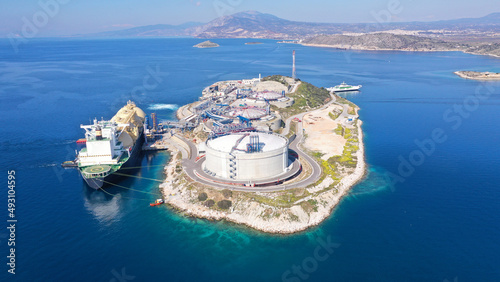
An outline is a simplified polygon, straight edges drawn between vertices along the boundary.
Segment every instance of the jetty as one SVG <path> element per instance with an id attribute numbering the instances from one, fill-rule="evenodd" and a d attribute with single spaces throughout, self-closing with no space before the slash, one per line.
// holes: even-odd
<path id="1" fill-rule="evenodd" d="M 145 151 L 155 151 L 168 150 L 168 147 L 162 135 L 162 138 L 153 142 L 147 142 L 142 146 L 142 150 Z"/>

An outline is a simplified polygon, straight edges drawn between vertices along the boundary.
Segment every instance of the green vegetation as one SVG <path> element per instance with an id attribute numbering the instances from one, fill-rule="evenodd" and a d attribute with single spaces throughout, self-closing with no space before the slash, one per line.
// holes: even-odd
<path id="1" fill-rule="evenodd" d="M 313 212 L 317 212 L 318 210 L 318 203 L 316 200 L 310 199 L 311 200 L 301 202 L 300 204 L 304 211 L 308 213 Z"/>
<path id="2" fill-rule="evenodd" d="M 339 135 L 344 136 L 345 132 L 345 131 L 344 127 L 340 124 L 339 123 L 337 127 L 334 131 L 335 133 Z"/>
<path id="3" fill-rule="evenodd" d="M 317 152 L 313 152 L 312 155 L 314 157 L 317 159 L 319 159 L 325 154 L 323 153 Z"/>
<path id="4" fill-rule="evenodd" d="M 272 217 L 279 218 L 281 216 L 281 212 L 277 211 L 273 211 L 273 209 L 269 208 L 268 207 L 261 215 L 261 217 L 265 219 L 269 219 L 274 218 Z"/>
<path id="5" fill-rule="evenodd" d="M 275 207 L 281 207 L 285 208 L 292 207 L 294 203 L 310 195 L 310 194 L 306 189 L 300 188 L 294 188 L 296 189 L 291 189 L 284 192 L 280 192 L 277 196 L 273 198 L 259 195 L 255 194 L 248 194 L 249 198 L 250 199 L 260 203 Z"/>
<path id="6" fill-rule="evenodd" d="M 202 140 L 206 140 L 208 137 L 209 136 L 207 132 L 203 131 L 201 131 L 197 133 L 197 139 Z"/>
<path id="7" fill-rule="evenodd" d="M 209 200 L 207 201 L 203 204 L 207 207 L 211 208 L 213 205 L 214 207 L 215 201 L 213 200 Z"/>
<path id="8" fill-rule="evenodd" d="M 304 152 L 314 158 L 315 158 L 318 163 L 321 167 L 322 161 L 322 159 L 321 159 L 324 154 L 325 153 L 316 152 L 305 149 L 303 149 Z M 307 186 L 307 188 L 311 188 L 318 185 L 324 180 L 326 176 L 325 170 L 322 166 L 322 169 L 321 174 L 319 178 L 316 182 L 311 184 Z"/>
<path id="9" fill-rule="evenodd" d="M 227 199 L 231 197 L 232 195 L 232 191 L 228 189 L 224 189 L 222 192 L 224 197 Z"/>
<path id="10" fill-rule="evenodd" d="M 198 200 L 201 201 L 205 201 L 208 197 L 208 196 L 204 191 L 202 194 L 201 192 L 198 196 Z"/>
<path id="11" fill-rule="evenodd" d="M 355 133 L 357 137 L 357 129 L 351 129 L 342 127 L 343 129 L 343 136 L 347 141 L 344 147 L 343 154 L 340 156 L 334 156 L 328 159 L 328 163 L 331 165 L 337 164 L 349 168 L 354 168 L 357 163 L 357 159 L 354 155 L 359 149 L 358 143 L 358 139 L 354 136 Z"/>
<path id="12" fill-rule="evenodd" d="M 175 168 L 175 172 L 178 173 L 182 172 L 182 166 L 179 164 L 177 164 Z"/>
<path id="13" fill-rule="evenodd" d="M 359 150 L 358 135 L 358 128 L 346 128 L 339 124 L 337 128 L 333 131 L 337 134 L 342 136 L 346 139 L 346 143 L 344 147 L 342 155 L 336 156 L 331 157 L 326 161 L 320 158 L 324 155 L 318 152 L 309 152 L 310 155 L 315 158 L 322 168 L 322 173 L 319 179 L 315 183 L 308 186 L 309 187 L 313 187 L 318 185 L 329 175 L 334 181 L 332 185 L 328 189 L 334 188 L 336 184 L 340 181 L 340 173 L 343 169 L 347 168 L 351 169 L 356 167 L 357 163 L 357 158 L 354 154 Z"/>
<path id="14" fill-rule="evenodd" d="M 217 206 L 222 209 L 229 209 L 231 207 L 232 203 L 231 201 L 227 200 L 222 200 L 217 203 Z"/>
<path id="15" fill-rule="evenodd" d="M 284 118 L 303 112 L 307 111 L 313 108 L 316 108 L 325 104 L 331 99 L 330 92 L 324 88 L 320 88 L 306 82 L 301 82 L 300 86 L 297 88 L 296 92 L 286 95 L 292 97 L 295 101 L 293 105 L 287 108 L 283 109 L 278 109 Z M 280 76 L 276 76 L 277 78 L 272 79 L 278 81 L 283 78 Z M 270 81 L 272 77 L 268 77 L 269 79 Z"/>
<path id="16" fill-rule="evenodd" d="M 335 120 L 340 116 L 341 112 L 329 112 L 328 114 L 331 119 L 334 120 Z"/>
<path id="17" fill-rule="evenodd" d="M 262 81 L 275 81 L 280 83 L 288 87 L 290 86 L 284 77 L 280 75 L 271 75 L 273 76 L 269 76 L 262 79 Z"/>
<path id="18" fill-rule="evenodd" d="M 297 122 L 293 121 L 290 124 L 290 128 L 289 133 L 285 136 L 289 139 L 294 135 L 298 132 L 296 132 L 297 128 Z"/>
<path id="19" fill-rule="evenodd" d="M 320 106 L 324 104 L 330 100 L 330 92 L 324 88 L 319 88 L 309 83 L 303 82 L 298 88 L 295 94 L 299 100 L 302 99 L 309 107 L 314 108 Z M 297 99 L 296 102 L 297 104 Z"/>
<path id="20" fill-rule="evenodd" d="M 277 203 L 283 205 L 287 206 L 291 206 L 296 202 L 301 199 L 308 196 L 310 194 L 307 190 L 298 188 L 294 189 L 292 189 L 280 195 L 275 199 Z"/>

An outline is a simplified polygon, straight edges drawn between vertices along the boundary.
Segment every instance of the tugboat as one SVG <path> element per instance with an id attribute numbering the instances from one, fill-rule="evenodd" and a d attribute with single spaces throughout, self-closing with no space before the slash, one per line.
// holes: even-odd
<path id="1" fill-rule="evenodd" d="M 65 168 L 71 168 L 78 167 L 77 160 L 73 160 L 75 161 L 67 161 L 63 162 L 61 166 Z"/>
<path id="2" fill-rule="evenodd" d="M 152 207 L 160 205 L 164 203 L 164 200 L 162 199 L 157 199 L 154 203 L 150 203 L 151 208 Z"/>
<path id="3" fill-rule="evenodd" d="M 332 87 L 326 89 L 333 92 L 340 92 L 353 91 L 357 91 L 363 86 L 361 85 L 355 86 L 349 85 L 344 82 L 343 82 L 339 85 Z"/>

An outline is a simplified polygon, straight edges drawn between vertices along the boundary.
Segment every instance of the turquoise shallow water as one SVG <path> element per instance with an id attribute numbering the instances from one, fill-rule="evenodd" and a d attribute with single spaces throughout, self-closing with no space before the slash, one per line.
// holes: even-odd
<path id="1" fill-rule="evenodd" d="M 5 263 L 0 278 L 25 281 L 107 281 L 160 279 L 170 281 L 310 281 L 451 281 L 499 281 L 500 241 L 500 182 L 499 82 L 483 83 L 457 78 L 452 72 L 460 69 L 500 71 L 499 59 L 458 53 L 356 52 L 298 46 L 265 41 L 263 45 L 244 45 L 246 40 L 216 40 L 222 47 L 213 49 L 194 49 L 197 39 L 46 40 L 29 40 L 16 55 L 6 40 L 0 42 L 0 150 L 2 171 L 15 169 L 17 173 L 17 275 L 9 276 Z M 75 140 L 84 136 L 79 126 L 94 117 L 109 118 L 130 98 L 148 112 L 156 111 L 161 119 L 172 119 L 177 106 L 197 100 L 203 87 L 220 80 L 291 73 L 291 51 L 297 49 L 298 76 L 303 80 L 326 88 L 344 81 L 363 85 L 362 93 L 345 95 L 361 107 L 368 171 L 367 178 L 353 189 L 323 224 L 306 232 L 288 236 L 272 236 L 223 222 L 216 223 L 186 218 L 167 208 L 150 208 L 148 204 L 156 196 L 115 188 L 107 190 L 114 196 L 87 188 L 76 171 L 59 169 L 59 163 L 74 156 Z M 391 184 L 401 162 L 400 156 L 406 159 L 420 148 L 414 143 L 431 137 L 437 127 L 448 137 L 403 181 Z M 161 165 L 168 160 L 168 153 L 146 154 L 142 161 L 145 167 L 136 172 L 139 177 L 162 179 Z M 126 179 L 120 185 L 155 193 L 159 183 L 143 179 Z M 443 117 L 453 106 L 470 103 L 457 129 L 457 113 Z M 315 250 L 328 240 L 335 244 L 331 254 L 321 251 L 321 259 L 315 258 Z M 0 231 L 0 257 L 7 257 L 6 231 Z M 478 89 L 489 96 L 476 106 L 471 99 Z M 0 202 L 6 203 L 6 188 L 2 187 Z M 6 207 L 0 213 L 6 219 Z"/>

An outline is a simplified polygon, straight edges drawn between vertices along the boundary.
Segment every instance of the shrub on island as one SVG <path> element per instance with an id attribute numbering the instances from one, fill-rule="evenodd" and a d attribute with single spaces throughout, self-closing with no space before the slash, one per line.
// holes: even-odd
<path id="1" fill-rule="evenodd" d="M 231 207 L 232 203 L 231 201 L 227 200 L 222 200 L 217 203 L 217 204 L 219 208 L 224 209 L 229 209 Z"/>
<path id="2" fill-rule="evenodd" d="M 205 206 L 210 208 L 210 207 L 214 206 L 215 202 L 214 200 L 207 200 L 204 204 Z"/>
<path id="3" fill-rule="evenodd" d="M 198 195 L 198 200 L 201 201 L 205 201 L 208 197 L 206 193 L 203 192 Z"/>
<path id="4" fill-rule="evenodd" d="M 226 199 L 231 197 L 232 195 L 232 191 L 228 189 L 225 189 L 222 191 L 223 195 Z"/>

